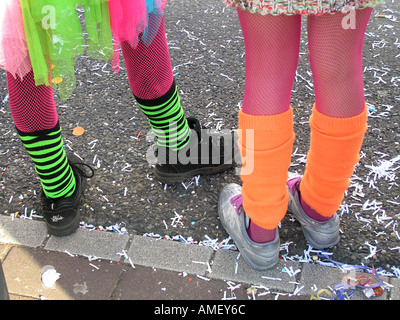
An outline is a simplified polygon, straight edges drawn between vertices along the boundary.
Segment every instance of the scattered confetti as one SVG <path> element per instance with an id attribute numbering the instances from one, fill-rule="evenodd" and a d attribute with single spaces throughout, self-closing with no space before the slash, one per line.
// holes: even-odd
<path id="1" fill-rule="evenodd" d="M 57 272 L 55 268 L 53 266 L 47 265 L 42 268 L 42 272 L 41 277 L 42 283 L 45 288 L 54 288 L 54 286 L 57 280 L 60 278 L 61 274 Z"/>
<path id="2" fill-rule="evenodd" d="M 63 82 L 63 79 L 60 77 L 55 77 L 57 78 L 53 78 L 52 81 L 53 84 L 59 84 Z"/>
<path id="3" fill-rule="evenodd" d="M 73 135 L 75 136 L 79 136 L 83 135 L 83 134 L 85 131 L 83 127 L 77 126 L 79 127 L 75 127 L 72 132 Z"/>

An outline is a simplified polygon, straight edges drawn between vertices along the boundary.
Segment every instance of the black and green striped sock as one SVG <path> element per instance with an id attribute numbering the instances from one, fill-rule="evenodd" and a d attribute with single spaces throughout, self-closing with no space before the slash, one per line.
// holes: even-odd
<path id="1" fill-rule="evenodd" d="M 151 126 L 154 131 L 157 138 L 157 144 L 162 147 L 167 147 L 176 151 L 187 145 L 190 139 L 191 131 L 180 103 L 180 98 L 174 81 L 171 87 L 166 94 L 159 98 L 151 100 L 142 99 L 135 96 L 136 100 L 144 113 L 147 117 Z"/>
<path id="2" fill-rule="evenodd" d="M 39 176 L 45 196 L 50 199 L 57 199 L 70 196 L 75 192 L 76 183 L 74 175 L 71 166 L 70 166 L 63 147 L 63 140 L 61 136 L 61 128 L 58 123 L 53 129 L 46 130 L 29 133 L 25 133 L 18 130 L 21 141 L 27 150 L 35 166 L 35 170 Z"/>

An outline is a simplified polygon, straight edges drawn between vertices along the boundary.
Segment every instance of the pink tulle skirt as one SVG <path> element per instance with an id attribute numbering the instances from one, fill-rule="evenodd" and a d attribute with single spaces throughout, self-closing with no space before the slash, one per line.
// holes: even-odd
<path id="1" fill-rule="evenodd" d="M 123 41 L 129 41 L 133 45 L 136 43 L 137 35 L 143 32 L 148 25 L 148 18 L 150 14 L 163 14 L 165 4 L 167 3 L 167 0 L 108 0 L 111 24 L 114 40 L 119 43 Z"/>
<path id="2" fill-rule="evenodd" d="M 31 69 L 31 65 L 28 48 L 25 39 L 24 24 L 19 0 L 1 0 L 0 13 L 0 68 L 4 69 L 10 72 L 14 77 L 18 76 L 22 79 Z"/>
<path id="3" fill-rule="evenodd" d="M 141 34 L 151 27 L 158 27 L 149 25 L 149 18 L 150 14 L 157 15 L 163 15 L 164 10 L 167 0 L 109 0 L 110 22 L 113 36 L 114 46 L 114 55 L 112 59 L 112 67 L 115 72 L 119 72 L 119 47 L 120 43 L 126 41 L 130 43 L 133 47 L 137 47 L 138 35 Z M 147 41 L 151 42 L 151 38 Z"/>

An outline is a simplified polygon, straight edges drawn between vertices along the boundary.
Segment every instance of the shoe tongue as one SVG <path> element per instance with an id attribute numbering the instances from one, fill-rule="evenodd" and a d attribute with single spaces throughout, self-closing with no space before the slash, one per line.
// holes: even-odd
<path id="1" fill-rule="evenodd" d="M 250 223 L 250 219 L 248 215 L 246 213 L 245 215 L 245 223 L 246 231 L 249 227 Z"/>
<path id="2" fill-rule="evenodd" d="M 188 123 L 190 129 L 194 130 L 197 134 L 199 140 L 201 137 L 201 127 L 200 123 L 197 119 L 192 117 L 188 117 L 187 119 Z"/>
<path id="3" fill-rule="evenodd" d="M 230 199 L 231 204 L 235 207 L 237 215 L 240 215 L 240 211 L 239 211 L 243 204 L 243 198 L 241 194 L 241 193 L 234 196 Z"/>
<path id="4" fill-rule="evenodd" d="M 292 190 L 296 189 L 299 190 L 299 185 L 301 178 L 302 177 L 296 177 L 291 179 L 290 178 L 287 182 L 287 185 L 291 193 L 294 194 L 294 191 Z"/>

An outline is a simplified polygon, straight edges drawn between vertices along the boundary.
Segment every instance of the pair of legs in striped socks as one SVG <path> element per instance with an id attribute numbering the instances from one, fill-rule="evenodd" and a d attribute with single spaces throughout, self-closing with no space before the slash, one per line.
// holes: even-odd
<path id="1" fill-rule="evenodd" d="M 311 137 L 304 176 L 287 182 L 293 144 L 295 137 L 291 104 L 291 95 L 299 57 L 302 16 L 272 15 L 263 15 L 237 9 L 244 37 L 246 58 L 245 90 L 242 109 L 239 113 L 239 127 L 243 134 L 238 141 L 244 159 L 254 159 L 252 173 L 241 174 L 242 186 L 230 185 L 220 195 L 220 217 L 226 229 L 244 253 L 248 252 L 247 261 L 255 268 L 267 268 L 277 263 L 279 248 L 277 228 L 287 211 L 301 212 L 299 219 L 307 239 L 316 247 L 330 246 L 338 242 L 338 221 L 335 214 L 342 201 L 355 165 L 359 160 L 359 153 L 367 126 L 367 112 L 365 107 L 362 64 L 363 39 L 372 9 L 355 10 L 356 28 L 347 28 L 343 23 L 346 14 L 342 13 L 307 16 L 307 27 L 309 59 L 314 81 L 315 103 L 310 119 Z M 254 144 L 248 144 L 246 133 L 250 129 L 254 135 Z M 320 230 L 313 230 L 315 224 Z M 326 231 L 323 236 L 317 233 Z M 272 248 L 276 251 L 270 255 Z M 264 260 L 260 257 L 265 253 Z"/>
<path id="2" fill-rule="evenodd" d="M 59 121 L 51 87 L 35 85 L 34 75 L 32 71 L 22 79 L 7 73 L 7 79 L 11 111 L 14 122 L 22 142 L 34 163 L 35 169 L 40 179 L 42 186 L 43 211 L 50 233 L 61 236 L 67 235 L 76 230 L 79 222 L 77 208 L 87 175 L 83 166 L 78 160 L 67 156 L 63 148 L 62 130 Z M 188 121 L 181 106 L 179 95 L 174 80 L 165 32 L 164 17 L 160 23 L 154 23 L 157 27 L 153 28 L 149 27 L 147 36 L 152 38 L 151 44 L 147 45 L 141 39 L 135 48 L 125 41 L 121 45 L 131 89 L 135 98 L 156 134 L 158 147 L 178 152 L 187 152 L 184 148 L 191 144 L 194 126 L 199 131 L 199 123 L 194 119 Z M 214 164 L 209 161 L 208 165 L 199 163 L 193 167 L 175 165 L 171 171 L 167 164 L 163 166 L 157 165 L 156 168 L 163 173 L 167 181 L 174 181 L 192 176 L 196 173 L 201 173 L 204 168 L 212 170 L 203 173 L 222 171 L 228 167 L 222 163 Z M 182 176 L 177 176 L 176 170 L 181 171 Z"/>

